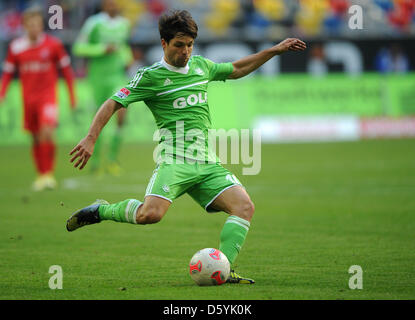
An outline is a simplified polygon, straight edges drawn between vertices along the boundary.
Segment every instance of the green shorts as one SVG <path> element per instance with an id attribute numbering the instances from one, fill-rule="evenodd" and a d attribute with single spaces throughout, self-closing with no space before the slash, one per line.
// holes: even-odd
<path id="1" fill-rule="evenodd" d="M 192 164 L 187 163 L 179 164 L 160 163 L 155 169 L 147 187 L 145 196 L 157 196 L 165 199 L 171 202 L 185 193 L 187 193 L 200 205 L 208 212 L 215 212 L 219 211 L 208 206 L 225 190 L 236 185 L 242 186 L 236 176 L 219 164 L 203 163 L 196 162 Z"/>

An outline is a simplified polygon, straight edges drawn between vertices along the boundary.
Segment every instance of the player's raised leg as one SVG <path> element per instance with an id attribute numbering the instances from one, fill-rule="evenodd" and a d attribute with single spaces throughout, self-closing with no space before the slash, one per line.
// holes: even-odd
<path id="1" fill-rule="evenodd" d="M 214 200 L 210 206 L 214 209 L 227 212 L 229 215 L 225 223 L 220 236 L 220 243 L 219 250 L 223 252 L 227 257 L 232 267 L 243 245 L 250 227 L 250 222 L 254 213 L 254 205 L 245 189 L 242 186 L 236 185 L 227 189 Z M 254 280 L 241 277 L 232 270 L 228 282 L 233 283 L 243 283 L 250 284 L 254 283 Z"/>
<path id="2" fill-rule="evenodd" d="M 105 220 L 135 224 L 151 224 L 159 222 L 163 217 L 167 211 L 171 203 L 172 202 L 156 196 L 146 196 L 144 202 L 134 199 L 127 199 L 118 203 L 110 204 L 104 200 L 98 200 L 92 204 L 75 212 L 67 221 L 66 227 L 68 231 L 73 231 L 83 226 L 98 223 Z"/>

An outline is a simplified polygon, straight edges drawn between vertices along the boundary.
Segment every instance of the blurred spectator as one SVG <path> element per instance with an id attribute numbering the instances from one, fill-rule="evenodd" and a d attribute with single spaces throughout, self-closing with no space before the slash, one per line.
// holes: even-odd
<path id="1" fill-rule="evenodd" d="M 284 1 L 280 0 L 253 0 L 253 2 L 255 10 L 262 14 L 264 17 L 270 21 L 277 21 L 283 18 L 283 17 L 285 13 L 285 6 Z"/>
<path id="2" fill-rule="evenodd" d="M 233 21 L 237 18 L 240 8 L 240 2 L 237 0 L 212 0 L 211 10 L 206 15 L 204 20 L 205 26 L 209 29 L 214 33 L 218 35 L 224 35 Z"/>
<path id="3" fill-rule="evenodd" d="M 142 1 L 120 0 L 118 0 L 121 15 L 128 19 L 133 27 L 140 19 L 142 15 L 146 10 L 146 4 Z"/>
<path id="4" fill-rule="evenodd" d="M 144 55 L 142 50 L 138 47 L 134 47 L 130 49 L 132 49 L 133 61 L 128 67 L 128 68 L 127 72 L 130 79 L 132 79 L 136 74 L 139 68 L 145 66 Z"/>
<path id="5" fill-rule="evenodd" d="M 22 22 L 21 13 L 16 10 L 12 9 L 7 9 L 9 10 L 2 11 L 1 15 L 0 24 L 0 38 L 4 40 L 9 40 L 7 39 L 13 38 L 20 34 L 22 31 Z"/>
<path id="6" fill-rule="evenodd" d="M 199 40 L 207 40 L 220 39 L 233 40 L 239 38 L 256 41 L 270 41 L 294 35 L 301 36 L 306 39 L 312 37 L 351 37 L 368 36 L 372 38 L 390 36 L 396 37 L 401 35 L 406 37 L 415 35 L 415 0 L 254 0 L 117 0 L 122 15 L 130 21 L 132 28 L 130 42 L 135 43 L 154 43 L 158 41 L 158 27 L 157 20 L 160 14 L 166 10 L 173 9 L 188 9 L 196 19 L 200 26 Z M 14 37 L 21 33 L 21 12 L 31 4 L 36 3 L 43 7 L 43 12 L 47 15 L 49 5 L 58 4 L 63 8 L 64 29 L 54 33 L 66 44 L 72 44 L 82 25 L 88 17 L 99 11 L 99 0 L 0 0 L 0 39 L 7 43 Z M 349 7 L 356 4 L 363 8 L 364 16 L 364 28 L 358 32 L 352 31 L 347 27 L 350 16 L 348 12 Z M 0 50 L 5 46 L 0 43 Z M 0 51 L 0 57 L 5 54 Z"/>
<path id="7" fill-rule="evenodd" d="M 409 31 L 409 27 L 412 22 L 414 14 L 415 8 L 415 0 L 394 0 L 394 9 L 389 12 L 388 18 L 391 24 L 397 27 L 403 31 Z"/>
<path id="8" fill-rule="evenodd" d="M 310 56 L 309 60 L 307 64 L 307 70 L 309 74 L 315 77 L 320 77 L 325 76 L 328 72 L 328 68 L 326 63 L 325 58 L 324 50 L 322 46 L 318 44 L 316 44 L 311 48 L 310 52 Z"/>
<path id="9" fill-rule="evenodd" d="M 376 64 L 376 70 L 382 73 L 405 73 L 409 71 L 409 61 L 407 56 L 402 50 L 400 46 L 394 44 L 390 49 L 382 48 L 379 52 L 376 57 L 375 66 Z"/>
<path id="10" fill-rule="evenodd" d="M 156 19 L 158 19 L 161 14 L 166 10 L 168 9 L 168 8 L 165 3 L 161 0 L 147 0 L 147 7 L 148 9 L 154 17 Z"/>

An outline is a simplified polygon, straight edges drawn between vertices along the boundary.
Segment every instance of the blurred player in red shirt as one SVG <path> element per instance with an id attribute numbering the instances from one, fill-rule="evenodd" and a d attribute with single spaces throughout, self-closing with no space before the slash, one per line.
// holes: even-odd
<path id="1" fill-rule="evenodd" d="M 75 108 L 75 98 L 73 85 L 74 81 L 73 71 L 70 65 L 70 58 L 60 41 L 56 38 L 44 33 L 43 17 L 41 11 L 30 9 L 23 14 L 23 23 L 26 34 L 12 41 L 8 49 L 8 53 L 3 66 L 3 73 L 0 91 L 0 102 L 4 99 L 8 86 L 17 70 L 22 86 L 24 113 L 24 128 L 30 132 L 33 138 L 32 153 L 38 174 L 38 176 L 33 185 L 34 190 L 52 189 L 56 187 L 56 181 L 53 175 L 55 158 L 55 150 L 54 133 L 57 122 L 57 99 L 56 90 L 58 79 L 58 70 L 60 69 L 69 89 L 71 108 Z"/>

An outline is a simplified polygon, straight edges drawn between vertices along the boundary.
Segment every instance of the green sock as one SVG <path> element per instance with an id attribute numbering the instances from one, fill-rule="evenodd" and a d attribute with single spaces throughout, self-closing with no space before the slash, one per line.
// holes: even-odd
<path id="1" fill-rule="evenodd" d="M 110 145 L 109 156 L 109 160 L 113 162 L 117 161 L 120 148 L 121 144 L 121 132 L 120 128 L 117 128 L 112 138 Z"/>
<path id="2" fill-rule="evenodd" d="M 118 222 L 125 222 L 129 223 L 136 224 L 136 217 L 137 211 L 142 202 L 138 200 L 134 199 L 128 199 L 114 204 L 106 205 L 100 205 L 98 210 L 101 220 L 112 220 Z"/>
<path id="3" fill-rule="evenodd" d="M 228 259 L 231 265 L 233 264 L 241 249 L 244 242 L 249 229 L 250 225 L 249 221 L 233 215 L 228 217 L 225 223 L 220 236 L 220 243 L 219 250 L 223 252 Z"/>

